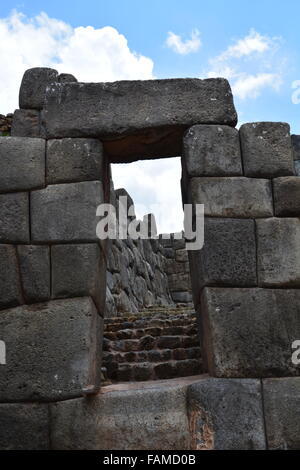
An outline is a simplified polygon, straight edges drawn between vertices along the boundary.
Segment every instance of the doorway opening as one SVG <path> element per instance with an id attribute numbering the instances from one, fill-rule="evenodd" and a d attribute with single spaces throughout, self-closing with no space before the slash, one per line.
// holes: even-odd
<path id="1" fill-rule="evenodd" d="M 189 265 L 183 230 L 183 214 L 180 185 L 181 173 L 181 162 L 179 157 L 112 165 L 111 199 L 116 207 L 121 207 L 125 198 L 126 210 L 131 207 L 128 217 L 128 224 L 146 219 L 150 214 L 154 215 L 157 237 L 148 239 L 133 239 L 129 237 L 123 240 L 111 240 L 108 252 L 107 287 L 106 295 L 107 299 L 104 338 L 103 372 L 105 384 L 166 379 L 198 375 L 202 373 L 201 355 L 195 314 L 192 299 Z"/>

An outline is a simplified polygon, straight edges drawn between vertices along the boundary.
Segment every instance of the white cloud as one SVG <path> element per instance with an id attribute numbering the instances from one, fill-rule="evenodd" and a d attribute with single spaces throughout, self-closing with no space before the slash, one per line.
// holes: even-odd
<path id="1" fill-rule="evenodd" d="M 73 28 L 65 22 L 49 17 L 44 12 L 33 18 L 29 18 L 14 10 L 8 18 L 0 18 L 0 58 L 1 62 L 0 77 L 1 86 L 0 93 L 0 113 L 6 113 L 14 111 L 18 106 L 18 91 L 24 71 L 29 68 L 39 66 L 46 66 L 55 68 L 60 72 L 73 73 L 79 81 L 111 81 L 123 79 L 148 79 L 153 78 L 153 64 L 152 60 L 129 49 L 126 38 L 114 28 L 109 26 L 97 29 L 90 26 Z"/>
<path id="2" fill-rule="evenodd" d="M 218 57 L 218 60 L 226 60 L 229 58 L 234 57 L 239 58 L 244 56 L 248 56 L 254 53 L 263 53 L 267 51 L 272 47 L 274 39 L 269 38 L 268 36 L 264 36 L 257 32 L 253 29 L 251 29 L 248 35 L 241 39 L 237 40 L 237 42 L 231 46 Z"/>
<path id="3" fill-rule="evenodd" d="M 112 172 L 115 189 L 123 187 L 128 191 L 136 204 L 136 211 L 137 217 L 141 219 L 146 213 L 154 213 L 155 215 L 159 233 L 168 233 L 181 231 L 183 227 L 183 213 L 181 199 L 181 190 L 180 186 L 181 170 L 180 158 L 164 158 L 166 159 L 140 161 L 129 164 L 112 164 Z"/>
<path id="4" fill-rule="evenodd" d="M 262 89 L 269 87 L 277 91 L 282 83 L 282 78 L 280 75 L 269 73 L 260 73 L 262 74 L 240 76 L 233 84 L 233 94 L 241 99 L 250 98 L 255 98 L 260 95 Z"/>
<path id="5" fill-rule="evenodd" d="M 176 53 L 183 55 L 185 55 L 196 52 L 200 49 L 201 45 L 202 45 L 199 31 L 196 29 L 191 32 L 191 38 L 184 41 L 180 35 L 176 35 L 175 33 L 171 32 L 168 33 L 168 36 L 166 41 L 166 45 Z"/>
<path id="6" fill-rule="evenodd" d="M 273 38 L 263 35 L 252 29 L 245 37 L 237 40 L 220 54 L 210 60 L 210 64 L 211 70 L 205 73 L 208 78 L 221 76 L 227 78 L 230 82 L 232 86 L 234 96 L 240 98 L 241 100 L 257 98 L 262 92 L 266 88 L 272 89 L 277 92 L 283 82 L 283 73 L 285 61 L 285 57 L 280 57 L 279 50 L 280 38 Z"/>

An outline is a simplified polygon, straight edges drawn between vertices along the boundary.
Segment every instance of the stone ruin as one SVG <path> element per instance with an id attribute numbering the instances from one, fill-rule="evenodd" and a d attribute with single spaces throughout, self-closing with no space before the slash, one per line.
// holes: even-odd
<path id="1" fill-rule="evenodd" d="M 290 136 L 289 124 L 264 122 L 245 124 L 236 130 L 237 116 L 229 83 L 223 79 L 182 79 L 102 83 L 78 83 L 74 77 L 48 69 L 39 68 L 26 71 L 20 88 L 20 109 L 14 113 L 10 137 L 0 137 L 0 339 L 7 355 L 0 365 L 0 449 L 154 449 L 158 450 L 247 449 L 300 449 L 300 368 L 298 351 L 300 334 L 300 136 Z M 135 310 L 161 308 L 168 296 L 172 303 L 188 301 L 189 284 L 177 290 L 178 273 L 174 267 L 174 249 L 186 267 L 185 247 L 164 246 L 157 240 L 124 244 L 101 241 L 96 237 L 96 208 L 100 203 L 112 201 L 116 194 L 112 189 L 110 165 L 143 159 L 178 156 L 182 158 L 182 203 L 205 204 L 205 243 L 202 250 L 188 252 L 194 308 L 197 314 L 198 336 L 187 312 L 178 310 L 170 327 L 194 328 L 193 346 L 201 362 L 201 373 L 183 378 L 184 371 L 168 381 L 162 370 L 156 381 L 123 383 L 100 387 L 103 332 L 116 334 L 116 345 L 130 324 L 141 327 Z M 147 285 L 148 266 L 155 267 L 162 280 L 161 292 L 150 291 L 159 284 L 154 273 Z M 130 262 L 128 249 L 135 254 Z M 168 268 L 161 267 L 164 258 Z"/>

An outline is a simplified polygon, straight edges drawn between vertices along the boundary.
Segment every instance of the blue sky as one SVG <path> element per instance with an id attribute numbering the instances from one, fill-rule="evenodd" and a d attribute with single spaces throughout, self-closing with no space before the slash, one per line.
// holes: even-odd
<path id="1" fill-rule="evenodd" d="M 120 79 L 143 79 L 150 78 L 227 76 L 232 86 L 240 123 L 265 120 L 290 122 L 292 133 L 300 133 L 300 29 L 300 0 L 243 0 L 216 0 L 212 2 L 197 0 L 75 0 L 47 1 L 25 0 L 21 2 L 8 1 L 2 3 L 0 11 L 0 57 L 1 63 L 0 114 L 16 109 L 19 83 L 25 69 L 34 66 L 51 66 L 61 71 L 74 73 L 80 81 L 108 81 Z M 137 176 L 134 182 L 124 176 L 127 169 L 114 170 L 117 182 L 131 186 L 135 197 L 149 203 L 149 198 L 142 195 L 144 188 L 138 189 Z M 135 173 L 140 178 L 157 174 L 157 168 L 154 163 L 137 164 Z M 173 179 L 179 178 L 179 163 L 174 163 L 170 171 L 164 162 L 164 172 L 171 171 Z M 151 194 L 151 184 L 149 180 L 148 194 Z M 154 196 L 155 202 L 162 200 Z"/>

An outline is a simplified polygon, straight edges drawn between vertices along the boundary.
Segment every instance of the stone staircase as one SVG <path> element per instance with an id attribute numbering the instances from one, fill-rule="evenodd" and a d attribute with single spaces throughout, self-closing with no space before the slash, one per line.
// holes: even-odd
<path id="1" fill-rule="evenodd" d="M 119 382 L 158 380 L 197 375 L 202 373 L 202 366 L 195 312 L 189 307 L 174 308 L 170 307 L 152 307 L 135 314 L 124 314 L 120 317 L 105 319 L 103 365 L 104 385 Z"/>

